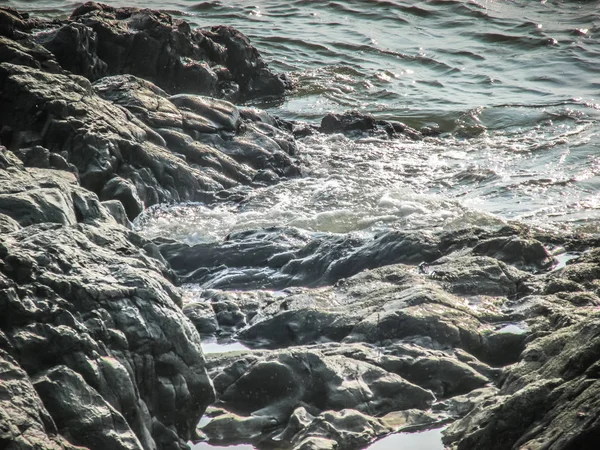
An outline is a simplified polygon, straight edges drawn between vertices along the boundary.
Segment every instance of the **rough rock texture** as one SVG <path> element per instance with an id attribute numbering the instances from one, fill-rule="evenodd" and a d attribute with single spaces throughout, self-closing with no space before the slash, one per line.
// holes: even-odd
<path id="1" fill-rule="evenodd" d="M 47 21 L 34 19 L 10 8 L 0 7 L 0 447 L 11 449 L 181 449 L 195 434 L 195 428 L 206 407 L 214 401 L 214 389 L 206 371 L 199 333 L 182 312 L 182 298 L 173 283 L 175 276 L 155 246 L 130 230 L 130 222 L 147 206 L 160 202 L 216 199 L 219 191 L 242 184 L 263 185 L 300 172 L 294 162 L 295 144 L 292 136 L 267 115 L 198 93 L 237 101 L 259 95 L 280 95 L 290 86 L 285 78 L 274 75 L 241 32 L 222 26 L 206 32 L 192 31 L 188 24 L 160 12 L 87 3 L 79 7 L 68 20 Z"/>
<path id="2" fill-rule="evenodd" d="M 180 309 L 181 299 L 176 289 L 167 279 L 173 277 L 152 244 L 117 224 L 95 195 L 77 185 L 72 174 L 51 169 L 27 168 L 8 150 L 0 147 L 1 202 L 6 213 L 14 217 L 15 225 L 0 236 L 0 350 L 4 367 L 0 375 L 2 390 L 19 401 L 2 407 L 2 442 L 9 448 L 71 448 L 75 445 L 87 448 L 144 449 L 179 448 L 179 441 L 189 439 L 202 412 L 213 399 L 213 387 L 206 373 L 199 335 Z"/>
<path id="3" fill-rule="evenodd" d="M 232 233 L 221 240 L 191 246 L 163 237 L 150 242 L 132 231 L 131 221 L 151 204 L 186 201 L 241 202 L 253 187 L 263 187 L 300 174 L 294 138 L 320 132 L 362 137 L 424 139 L 440 130 L 417 130 L 356 112 L 326 115 L 320 127 L 284 121 L 258 110 L 231 103 L 259 95 L 280 95 L 290 86 L 284 77 L 273 75 L 244 35 L 226 26 L 200 32 L 162 12 L 131 8 L 117 8 L 90 2 L 79 6 L 68 20 L 40 21 L 6 7 L 0 7 L 0 447 L 11 449 L 183 449 L 189 439 L 206 438 L 210 444 L 250 443 L 265 448 L 321 449 L 360 448 L 390 433 L 414 431 L 453 423 L 445 431 L 445 444 L 455 449 L 596 449 L 600 438 L 599 417 L 600 242 L 595 237 L 546 234 L 518 225 L 476 227 L 455 225 L 434 232 L 395 230 L 368 236 L 314 233 L 279 227 Z M 203 355 L 199 333 L 219 338 L 239 339 L 251 349 Z M 195 282 L 181 293 L 174 282 Z M 566 266 L 554 257 L 568 251 Z"/>
<path id="4" fill-rule="evenodd" d="M 128 48 L 136 42 L 143 46 L 147 38 L 171 49 L 176 54 L 165 56 L 167 62 L 157 62 L 154 68 L 166 67 L 173 71 L 184 70 L 182 77 L 197 85 L 185 70 L 196 71 L 202 65 L 189 63 L 178 69 L 186 55 L 177 53 L 177 45 L 193 53 L 199 44 L 193 39 L 210 40 L 190 30 L 186 23 L 175 22 L 166 14 L 131 8 L 117 9 L 89 2 L 78 9 L 69 23 L 56 30 L 33 34 L 11 32 L 10 21 L 22 20 L 8 9 L 2 10 L 7 32 L 0 39 L 0 143 L 13 151 L 29 166 L 67 170 L 77 175 L 83 187 L 97 194 L 104 200 L 120 200 L 130 219 L 138 215 L 143 207 L 171 201 L 213 201 L 216 192 L 241 184 L 273 182 L 281 177 L 297 175 L 299 171 L 292 158 L 296 149 L 291 135 L 260 114 L 244 114 L 230 102 L 191 94 L 198 91 L 179 85 L 171 72 L 156 75 L 139 72 L 148 66 L 139 48 Z M 245 79 L 244 89 L 257 90 L 262 81 L 279 80 L 267 70 L 253 48 L 244 48 L 245 38 L 235 31 L 218 29 L 212 33 L 232 44 L 232 64 L 238 67 L 240 57 L 249 59 L 241 77 Z M 103 65 L 77 61 L 78 56 L 104 44 L 106 54 L 125 59 L 107 64 L 110 69 L 100 70 Z M 173 95 L 147 80 L 173 80 L 174 86 L 165 86 Z M 96 76 L 88 73 L 77 75 L 79 66 L 100 72 Z M 26 30 L 40 24 L 24 22 L 21 27 Z M 224 46 L 212 43 L 217 47 L 228 57 Z M 148 49 L 146 53 L 154 55 L 156 50 Z M 76 48 L 67 46 L 72 39 Z M 235 36 L 229 40 L 227 32 Z M 90 80 L 98 80 L 92 87 Z M 201 92 L 214 95 L 212 91 Z"/>
<path id="5" fill-rule="evenodd" d="M 69 71 L 94 81 L 105 76 L 128 73 L 150 81 L 171 93 L 182 92 L 228 98 L 235 101 L 255 96 L 280 95 L 292 86 L 290 81 L 283 76 L 275 75 L 243 34 L 233 28 L 224 26 L 213 27 L 210 31 L 193 30 L 186 21 L 173 19 L 168 13 L 136 8 L 117 8 L 97 2 L 87 2 L 74 10 L 70 19 L 61 23 L 56 28 L 45 31 L 37 37 L 37 41 L 54 54 L 60 65 Z"/>
<path id="6" fill-rule="evenodd" d="M 455 448 L 553 448 L 594 448 L 596 441 L 595 364 L 598 355 L 595 343 L 596 315 L 594 309 L 600 304 L 598 280 L 596 240 L 587 238 L 538 234 L 517 226 L 491 229 L 465 228 L 425 234 L 417 232 L 386 232 L 371 239 L 308 233 L 282 228 L 249 231 L 228 235 L 223 241 L 190 246 L 163 239 L 155 241 L 163 254 L 182 277 L 202 283 L 187 300 L 187 313 L 203 311 L 198 326 L 216 335 L 232 334 L 256 350 L 210 355 L 209 374 L 214 379 L 218 402 L 210 412 L 211 422 L 202 428 L 211 443 L 251 443 L 262 446 L 285 442 L 291 448 L 337 448 L 341 443 L 360 447 L 388 433 L 412 428 L 381 426 L 380 416 L 415 410 L 427 415 L 428 405 L 394 403 L 394 395 L 377 393 L 377 383 L 366 374 L 379 373 L 393 385 L 391 392 L 402 392 L 397 383 L 408 383 L 432 393 L 435 399 L 424 427 L 438 426 L 442 421 L 456 421 L 445 433 L 446 443 Z M 569 261 L 565 268 L 553 270 L 557 263 L 549 248 L 558 245 L 588 252 Z M 369 403 L 370 397 L 387 400 L 390 409 Z M 353 398 L 354 402 L 330 402 L 331 398 Z M 361 393 L 353 392 L 354 382 L 361 386 Z M 284 289 L 276 293 L 260 289 Z"/>

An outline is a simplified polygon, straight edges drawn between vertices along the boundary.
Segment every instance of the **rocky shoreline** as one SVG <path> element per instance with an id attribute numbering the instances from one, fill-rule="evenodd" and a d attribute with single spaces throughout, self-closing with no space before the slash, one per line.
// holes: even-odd
<path id="1" fill-rule="evenodd" d="M 369 238 L 311 233 L 284 227 L 237 232 L 217 242 L 191 246 L 165 237 L 149 240 L 132 230 L 131 221 L 151 205 L 181 202 L 240 202 L 251 189 L 302 175 L 296 141 L 318 132 L 413 140 L 436 134 L 353 112 L 325 117 L 319 127 L 285 121 L 256 109 L 235 105 L 254 97 L 285 95 L 294 85 L 288 77 L 273 73 L 244 35 L 227 26 L 198 31 L 163 12 L 107 6 L 89 1 L 75 10 L 69 19 L 43 20 L 0 6 L 0 439 L 0 447 L 10 449 L 186 449 L 187 442 L 205 438 L 212 444 L 250 443 L 261 448 L 328 449 L 361 448 L 391 433 L 446 426 L 443 443 L 454 449 L 593 449 L 600 438 L 597 371 L 600 352 L 600 247 L 597 237 L 546 233 L 499 221 L 480 228 L 455 222 L 439 232 L 391 231 Z M 203 355 L 200 336 L 236 336 L 249 350 Z M 180 283 L 196 283 L 196 288 L 183 294 Z"/>

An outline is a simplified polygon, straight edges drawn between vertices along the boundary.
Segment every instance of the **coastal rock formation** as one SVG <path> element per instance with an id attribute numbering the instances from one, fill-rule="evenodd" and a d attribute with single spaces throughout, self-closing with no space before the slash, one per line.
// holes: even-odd
<path id="1" fill-rule="evenodd" d="M 94 194 L 80 187 L 73 173 L 44 168 L 27 168 L 12 152 L 0 147 L 0 203 L 6 231 L 0 235 L 0 348 L 4 369 L 1 377 L 4 392 L 20 399 L 18 403 L 3 406 L 1 414 L 7 421 L 2 430 L 2 441 L 18 448 L 69 448 L 73 445 L 89 448 L 173 448 L 191 437 L 198 418 L 213 399 L 213 388 L 206 372 L 198 333 L 182 314 L 180 295 L 169 281 L 173 276 L 153 245 L 118 224 L 109 211 Z"/>
<path id="2" fill-rule="evenodd" d="M 203 310 L 203 317 L 211 317 L 213 332 L 225 336 L 231 334 L 255 350 L 209 355 L 209 373 L 214 382 L 218 399 L 201 430 L 213 445 L 248 442 L 260 447 L 282 442 L 291 448 L 334 448 L 342 442 L 362 447 L 387 433 L 454 422 L 445 432 L 445 442 L 457 448 L 509 448 L 537 442 L 556 442 L 559 448 L 589 448 L 595 437 L 593 369 L 597 354 L 593 333 L 598 303 L 596 249 L 572 260 L 563 268 L 552 270 L 558 262 L 547 248 L 560 244 L 576 251 L 597 246 L 593 239 L 586 241 L 579 236 L 533 235 L 525 228 L 510 226 L 492 229 L 468 227 L 435 233 L 391 232 L 367 239 L 312 234 L 284 228 L 263 229 L 232 234 L 222 241 L 191 246 L 164 239 L 156 239 L 159 249 L 180 275 L 202 283 L 186 306 L 187 311 Z M 394 404 L 394 395 L 379 392 L 373 375 L 378 373 L 394 386 L 391 391 L 399 393 L 404 382 L 434 394 L 432 404 Z M 401 426 L 387 427 L 380 421 L 391 413 L 418 411 L 421 422 L 411 412 Z M 218 320 L 224 304 L 238 316 L 236 323 Z M 280 292 L 231 290 L 236 288 L 284 289 Z M 353 398 L 353 402 L 336 404 L 336 398 Z M 390 408 L 369 399 L 385 399 Z M 568 420 L 569 431 L 557 430 Z"/>
<path id="3" fill-rule="evenodd" d="M 13 10 L 3 9 L 7 32 L 0 40 L 0 124 L 0 142 L 15 152 L 29 165 L 68 170 L 78 175 L 81 186 L 99 195 L 103 201 L 118 200 L 122 202 L 130 220 L 151 204 L 175 201 L 213 201 L 217 192 L 241 184 L 260 184 L 299 174 L 299 170 L 292 158 L 296 151 L 293 137 L 265 115 L 241 109 L 226 101 L 195 95 L 198 91 L 180 85 L 164 86 L 172 95 L 151 82 L 174 78 L 168 73 L 157 76 L 134 70 L 133 61 L 141 68 L 150 67 L 141 57 L 154 51 L 129 48 L 135 42 L 146 42 L 148 38 L 163 46 L 172 40 L 199 58 L 207 55 L 198 50 L 196 40 L 208 40 L 192 32 L 185 22 L 174 24 L 170 16 L 152 11 L 127 8 L 119 9 L 89 2 L 74 12 L 73 18 L 60 29 L 35 28 L 45 25 L 37 21 L 26 21 Z M 244 65 L 238 60 L 245 58 L 244 91 L 259 93 L 259 78 L 267 85 L 277 78 L 269 72 L 252 47 L 244 47 L 245 39 L 238 31 L 218 29 L 213 32 L 232 47 L 232 56 L 228 58 L 225 45 L 215 44 L 236 68 Z M 107 69 L 98 74 L 82 73 L 83 77 L 70 64 L 77 64 L 77 57 L 104 44 L 105 52 L 87 57 L 80 65 L 87 68 L 105 66 L 88 62 L 119 55 L 128 60 L 106 63 Z M 170 67 L 187 57 L 174 47 L 175 54 L 166 57 L 176 60 Z M 191 77 L 188 82 L 201 87 L 202 82 Z M 160 34 L 152 39 L 148 29 Z M 68 47 L 69 39 L 76 41 L 73 48 Z M 153 67 L 166 67 L 158 62 Z M 282 93 L 274 89 L 271 94 Z M 213 91 L 201 92 L 216 95 Z"/>
<path id="4" fill-rule="evenodd" d="M 0 8 L 0 367 L 0 444 L 1 448 L 184 449 L 205 409 L 215 398 L 197 330 L 182 312 L 182 297 L 173 283 L 177 278 L 153 244 L 132 231 L 130 222 L 146 207 L 159 202 L 216 199 L 224 189 L 242 184 L 259 186 L 298 174 L 294 139 L 268 115 L 199 93 L 236 100 L 262 95 L 280 95 L 290 86 L 285 78 L 272 73 L 244 35 L 225 26 L 201 33 L 161 12 L 130 8 L 116 8 L 89 2 L 76 9 L 69 20 L 41 21 L 7 7 Z"/>
<path id="5" fill-rule="evenodd" d="M 37 20 L 12 9 L 0 6 L 0 446 L 12 449 L 183 449 L 189 440 L 207 439 L 209 444 L 247 443 L 297 449 L 361 448 L 388 434 L 444 426 L 445 443 L 452 448 L 592 449 L 598 444 L 599 273 L 599 241 L 580 235 L 542 233 L 514 223 L 477 227 L 452 223 L 435 231 L 392 230 L 370 235 L 314 233 L 284 226 L 235 232 L 213 242 L 190 245 L 165 237 L 149 240 L 134 232 L 131 222 L 151 204 L 191 201 L 243 203 L 248 192 L 300 175 L 296 138 L 315 133 L 343 133 L 351 137 L 424 139 L 438 132 L 434 129 L 416 129 L 356 112 L 327 115 L 318 126 L 290 122 L 234 103 L 256 96 L 282 95 L 291 85 L 285 76 L 273 74 L 244 35 L 226 26 L 199 31 L 163 12 L 86 3 L 78 7 L 68 20 Z M 238 340 L 247 350 L 203 355 L 200 333 Z M 568 264 L 559 263 L 555 256 L 568 251 Z M 191 282 L 196 286 L 182 291 L 175 284 Z"/>
<path id="6" fill-rule="evenodd" d="M 245 35 L 228 26 L 217 26 L 208 31 L 193 30 L 187 22 L 172 18 L 169 14 L 152 10 L 126 7 L 118 8 L 95 2 L 87 2 L 74 10 L 70 19 L 44 31 L 35 39 L 52 53 L 63 68 L 75 74 L 84 76 L 92 82 L 109 75 L 130 74 L 150 81 L 172 94 L 181 92 L 226 98 L 235 101 L 263 95 L 282 95 L 292 84 L 285 76 L 274 74 Z"/>

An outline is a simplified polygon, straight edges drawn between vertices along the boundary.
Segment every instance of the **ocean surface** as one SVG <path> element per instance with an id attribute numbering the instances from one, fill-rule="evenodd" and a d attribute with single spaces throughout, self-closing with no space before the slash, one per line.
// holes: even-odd
<path id="1" fill-rule="evenodd" d="M 234 230 L 285 224 L 314 231 L 359 233 L 392 228 L 437 228 L 466 222 L 493 223 L 502 220 L 518 220 L 540 227 L 598 232 L 600 212 L 600 123 L 600 11 L 596 2 L 545 0 L 486 1 L 446 0 L 409 1 L 367 0 L 335 1 L 297 0 L 288 1 L 106 0 L 107 4 L 162 8 L 200 28 L 229 23 L 247 34 L 274 70 L 290 74 L 299 88 L 282 100 L 254 104 L 282 117 L 318 123 L 326 113 L 357 109 L 385 119 L 399 120 L 417 129 L 426 126 L 440 129 L 442 135 L 419 142 L 366 140 L 355 142 L 340 136 L 306 138 L 300 145 L 305 177 L 254 192 L 243 206 L 225 205 L 215 208 L 193 205 L 154 209 L 144 218 L 143 227 L 150 236 L 167 234 L 194 242 L 219 239 Z M 81 2 L 48 0 L 0 0 L 4 4 L 42 15 L 67 15 Z"/>
<path id="2" fill-rule="evenodd" d="M 149 236 L 170 236 L 192 243 L 222 239 L 232 231 L 277 225 L 286 225 L 317 232 L 366 234 L 389 229 L 440 229 L 472 224 L 494 227 L 510 219 L 548 230 L 600 232 L 600 9 L 595 1 L 525 0 L 424 0 L 420 1 L 364 0 L 336 1 L 308 0 L 203 1 L 193 0 L 105 0 L 109 5 L 160 8 L 201 28 L 226 23 L 245 32 L 274 70 L 290 74 L 298 88 L 283 99 L 252 103 L 284 118 L 318 123 L 326 113 L 357 109 L 383 119 L 399 120 L 414 128 L 437 128 L 442 134 L 421 141 L 365 139 L 354 141 L 339 135 L 308 137 L 298 143 L 304 176 L 252 192 L 244 203 L 215 206 L 196 204 L 153 207 L 136 222 L 139 230 Z M 1 5 L 13 6 L 40 15 L 67 15 L 81 2 L 46 0 L 0 0 Z"/>

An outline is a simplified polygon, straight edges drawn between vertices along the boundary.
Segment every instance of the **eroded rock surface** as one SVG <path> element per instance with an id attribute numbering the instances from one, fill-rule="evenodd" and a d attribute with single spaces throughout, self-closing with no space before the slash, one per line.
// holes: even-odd
<path id="1" fill-rule="evenodd" d="M 271 72 L 244 35 L 226 26 L 200 32 L 162 12 L 89 3 L 79 6 L 68 20 L 43 21 L 2 6 L 0 12 L 0 444 L 3 448 L 179 449 L 196 436 L 196 424 L 207 410 L 199 435 L 214 444 L 248 443 L 297 449 L 360 448 L 390 433 L 450 425 L 444 439 L 449 448 L 593 449 L 598 443 L 599 255 L 597 238 L 579 235 L 549 235 L 516 224 L 483 228 L 457 225 L 432 232 L 395 230 L 372 235 L 312 233 L 284 226 L 232 233 L 218 241 L 190 246 L 164 237 L 150 242 L 131 230 L 131 221 L 150 205 L 172 201 L 243 202 L 245 193 L 300 174 L 295 138 L 315 133 L 338 133 L 361 137 L 423 139 L 438 132 L 434 129 L 417 130 L 356 112 L 326 115 L 320 126 L 292 123 L 234 103 L 255 96 L 282 95 L 290 81 Z M 241 340 L 252 349 L 203 355 L 199 333 Z M 559 269 L 554 255 L 562 250 L 576 255 Z M 196 283 L 182 295 L 174 283 Z"/>
<path id="2" fill-rule="evenodd" d="M 269 116 L 214 97 L 236 101 L 256 96 L 281 94 L 290 87 L 287 78 L 273 74 L 244 35 L 227 26 L 200 32 L 164 13 L 133 8 L 120 8 L 89 2 L 76 9 L 69 20 L 41 21 L 7 7 L 0 7 L 0 366 L 0 447 L 12 449 L 40 448 L 57 449 L 181 449 L 195 434 L 195 428 L 206 407 L 214 401 L 214 388 L 207 374 L 199 333 L 182 312 L 182 298 L 173 283 L 176 277 L 153 243 L 132 232 L 130 222 L 145 208 L 158 202 L 214 200 L 223 189 L 243 185 L 262 185 L 300 173 L 293 159 L 295 140 Z"/>
<path id="3" fill-rule="evenodd" d="M 447 443 L 458 448 L 519 448 L 539 442 L 556 442 L 559 448 L 591 448 L 595 431 L 593 419 L 584 420 L 595 409 L 593 379 L 595 308 L 599 305 L 595 249 L 573 259 L 563 269 L 551 270 L 557 263 L 549 248 L 559 244 L 576 249 L 595 247 L 595 240 L 539 234 L 534 237 L 527 229 L 511 226 L 493 230 L 468 227 L 435 233 L 392 232 L 368 238 L 314 234 L 283 228 L 250 231 L 229 235 L 223 241 L 189 246 L 166 240 L 156 241 L 164 256 L 184 278 L 201 282 L 186 307 L 212 318 L 213 334 L 232 334 L 257 350 L 209 355 L 209 372 L 214 381 L 218 401 L 209 414 L 213 418 L 202 430 L 213 444 L 251 442 L 260 447 L 274 440 L 294 448 L 333 448 L 341 442 L 361 447 L 392 431 L 435 426 L 446 421 L 455 422 L 445 433 Z M 405 383 L 431 393 L 431 404 L 394 403 L 394 395 L 377 391 L 379 379 L 386 379 L 391 392 L 402 393 Z M 401 412 L 409 417 L 403 426 L 385 427 L 380 419 Z M 218 320 L 224 306 L 237 321 Z M 544 431 L 546 427 L 557 429 L 568 419 L 569 431 Z M 370 404 L 369 398 L 386 398 L 387 402 Z M 341 398 L 353 398 L 352 402 L 329 401 Z M 422 423 L 408 410 L 420 412 Z M 352 386 L 361 386 L 360 395 Z"/>
<path id="4" fill-rule="evenodd" d="M 242 94 L 282 94 L 274 87 L 280 79 L 271 73 L 244 36 L 232 29 L 220 27 L 208 33 L 225 44 L 216 43 L 201 33 L 192 31 L 187 23 L 174 20 L 166 14 L 132 8 L 116 8 L 94 3 L 87 3 L 75 11 L 71 19 L 54 30 L 55 24 L 27 21 L 12 10 L 4 8 L 2 18 L 6 23 L 4 36 L 0 36 L 0 103 L 1 143 L 14 152 L 29 166 L 67 170 L 78 176 L 82 187 L 95 193 L 105 200 L 122 201 L 130 221 L 144 208 L 154 204 L 176 201 L 214 201 L 217 192 L 240 184 L 271 183 L 282 177 L 298 175 L 300 171 L 293 159 L 296 150 L 292 135 L 263 114 L 246 113 L 227 101 L 198 95 L 218 95 L 215 89 L 204 89 L 204 77 L 234 77 L 222 63 L 236 67 Z M 212 60 L 202 45 L 217 51 L 218 63 Z M 201 58 L 184 64 L 185 58 Z M 146 57 L 159 58 L 151 64 Z M 14 22 L 21 28 L 16 33 Z"/>
<path id="5" fill-rule="evenodd" d="M 168 280 L 173 276 L 151 244 L 118 224 L 94 194 L 80 187 L 71 173 L 51 169 L 27 168 L 8 150 L 0 148 L 2 198 L 8 214 L 14 217 L 0 237 L 0 348 L 5 368 L 0 376 L 7 401 L 13 396 L 20 401 L 2 406 L 3 423 L 2 440 L 10 448 L 118 448 L 128 449 L 171 448 L 192 437 L 197 420 L 214 397 L 212 385 L 207 375 L 199 335 L 180 309 L 181 299 L 176 289 Z"/>

